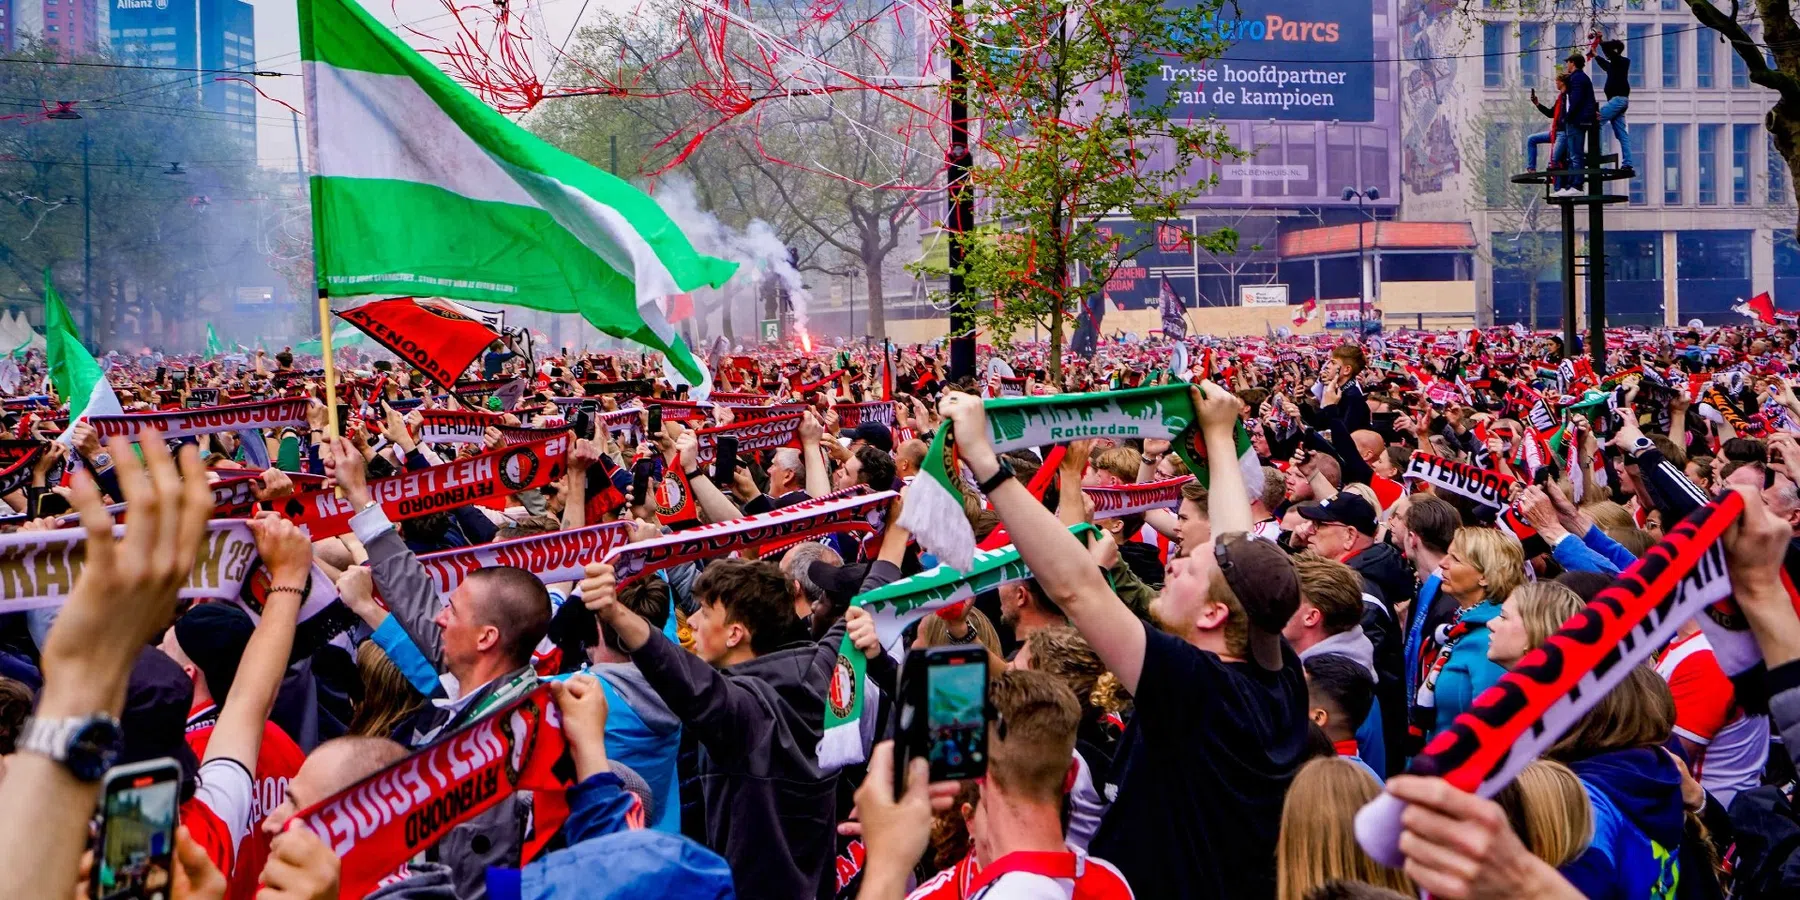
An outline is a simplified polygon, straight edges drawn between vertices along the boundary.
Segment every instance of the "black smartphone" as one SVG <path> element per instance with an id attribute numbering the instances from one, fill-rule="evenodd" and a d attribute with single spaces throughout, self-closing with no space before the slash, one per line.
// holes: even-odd
<path id="1" fill-rule="evenodd" d="M 583 400 L 577 405 L 573 422 L 575 437 L 579 439 L 593 439 L 593 417 L 597 409 L 597 404 L 592 401 Z"/>
<path id="2" fill-rule="evenodd" d="M 977 643 L 934 647 L 909 653 L 902 675 L 901 700 L 896 732 L 895 789 L 904 795 L 906 771 L 912 758 L 923 756 L 929 760 L 931 782 L 982 777 L 987 767 L 988 671 L 986 649 Z"/>
<path id="3" fill-rule="evenodd" d="M 687 400 L 689 394 L 689 386 L 684 384 L 676 386 L 676 395 L 677 399 Z"/>
<path id="4" fill-rule="evenodd" d="M 168 372 L 165 366 L 158 366 L 155 371 L 155 375 L 156 383 L 160 384 L 166 381 Z"/>
<path id="5" fill-rule="evenodd" d="M 642 507 L 648 499 L 650 486 L 653 476 L 654 463 L 650 460 L 640 460 L 633 468 L 632 503 L 633 507 Z"/>
<path id="6" fill-rule="evenodd" d="M 716 440 L 714 465 L 711 480 L 720 490 L 729 491 L 734 481 L 738 447 L 738 438 L 728 435 L 722 435 Z"/>
<path id="7" fill-rule="evenodd" d="M 647 405 L 647 421 L 646 428 L 647 436 L 651 439 L 662 433 L 663 428 L 662 419 L 662 407 L 657 404 Z"/>
<path id="8" fill-rule="evenodd" d="M 336 405 L 337 424 L 338 434 L 341 436 L 347 436 L 350 427 L 349 423 L 350 417 L 350 405 L 341 403 Z"/>
<path id="9" fill-rule="evenodd" d="M 171 895 L 175 838 L 178 816 L 181 771 L 175 759 L 166 757 L 109 769 L 103 782 L 98 833 L 89 896 L 98 900 L 167 900 Z"/>

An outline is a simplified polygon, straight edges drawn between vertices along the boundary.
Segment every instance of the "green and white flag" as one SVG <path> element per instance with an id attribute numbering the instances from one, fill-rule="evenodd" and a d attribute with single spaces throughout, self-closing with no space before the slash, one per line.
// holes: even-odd
<path id="1" fill-rule="evenodd" d="M 220 341 L 212 324 L 208 322 L 207 329 L 207 336 L 205 350 L 206 355 L 210 358 L 215 358 L 224 355 L 224 349 Z"/>
<path id="2" fill-rule="evenodd" d="M 355 0 L 300 0 L 299 19 L 313 173 L 310 177 L 318 287 L 330 296 L 381 294 L 431 296 L 580 314 L 601 331 L 661 353 L 672 378 L 702 390 L 708 373 L 668 323 L 657 301 L 704 286 L 721 287 L 737 264 L 699 254 L 656 201 L 631 185 L 549 144 L 483 103 L 370 16 Z"/>
<path id="3" fill-rule="evenodd" d="M 68 404 L 71 425 L 57 440 L 67 444 L 72 440 L 70 433 L 76 424 L 91 415 L 116 415 L 124 413 L 116 395 L 98 363 L 81 341 L 70 314 L 54 288 L 50 271 L 46 267 L 44 288 L 46 307 L 45 322 L 46 356 L 50 377 L 59 398 Z"/>
<path id="4" fill-rule="evenodd" d="M 891 655 L 903 658 L 902 631 L 913 622 L 934 611 L 940 610 L 1006 584 L 1033 577 L 1014 545 L 974 554 L 971 568 L 966 575 L 941 565 L 853 598 L 852 604 L 870 612 L 881 645 Z M 866 660 L 846 636 L 842 641 L 827 696 L 825 728 L 819 746 L 820 767 L 831 770 L 864 761 L 860 722 L 864 707 Z M 1099 529 L 1084 523 L 1069 529 L 1084 542 Z"/>
<path id="5" fill-rule="evenodd" d="M 984 400 L 990 441 L 997 453 L 1093 438 L 1131 439 L 1138 438 L 1168 439 L 1202 485 L 1209 485 L 1209 471 L 1187 382 L 1123 390 Z M 939 428 L 907 496 L 900 522 L 924 548 L 954 570 L 969 571 L 976 543 L 967 515 L 976 501 L 965 480 L 950 437 L 953 430 L 948 422 Z M 1258 458 L 1240 421 L 1234 432 L 1238 460 L 1252 501 L 1258 499 L 1263 481 Z"/>

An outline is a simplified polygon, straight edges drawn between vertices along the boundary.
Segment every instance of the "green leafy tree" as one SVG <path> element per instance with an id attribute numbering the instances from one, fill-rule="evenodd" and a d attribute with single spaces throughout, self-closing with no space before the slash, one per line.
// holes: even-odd
<path id="1" fill-rule="evenodd" d="M 1059 379 L 1066 324 L 1086 295 L 1102 289 L 1115 267 L 1145 247 L 1123 246 L 1101 229 L 1100 217 L 1124 213 L 1141 222 L 1167 222 L 1211 184 L 1207 180 L 1181 187 L 1186 172 L 1203 161 L 1236 156 L 1223 130 L 1214 121 L 1181 122 L 1172 117 L 1173 92 L 1160 104 L 1150 102 L 1145 87 L 1165 62 L 1196 63 L 1219 54 L 1226 46 L 1205 23 L 1221 14 L 1224 0 L 1170 3 L 1159 0 L 1058 0 L 1022 6 L 990 0 L 965 3 L 965 22 L 950 22 L 952 52 L 962 53 L 970 87 L 967 98 L 974 146 L 970 183 L 978 199 L 980 220 L 990 224 L 965 237 L 965 288 L 979 320 L 1004 344 L 1019 329 L 1037 321 L 1049 330 L 1051 374 Z M 1226 229 L 1193 237 L 1208 249 L 1230 253 L 1236 234 Z M 1143 230 L 1145 245 L 1155 238 L 1152 228 Z"/>

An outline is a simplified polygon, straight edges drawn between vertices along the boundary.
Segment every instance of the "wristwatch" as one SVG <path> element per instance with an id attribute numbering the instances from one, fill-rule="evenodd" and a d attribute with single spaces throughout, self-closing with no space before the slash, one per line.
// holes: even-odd
<path id="1" fill-rule="evenodd" d="M 1654 444 L 1648 437 L 1640 436 L 1626 450 L 1628 456 L 1634 459 L 1646 452 L 1655 448 Z"/>
<path id="2" fill-rule="evenodd" d="M 1009 479 L 1014 477 L 1014 471 L 1005 457 L 997 457 L 998 467 L 993 475 L 978 485 L 978 490 L 984 495 L 990 494 Z"/>
<path id="3" fill-rule="evenodd" d="M 122 730 L 120 722 L 109 714 L 99 713 L 92 716 L 48 719 L 33 717 L 27 718 L 16 741 L 18 749 L 42 755 L 62 764 L 79 780 L 85 782 L 98 782 L 115 763 L 122 750 Z"/>

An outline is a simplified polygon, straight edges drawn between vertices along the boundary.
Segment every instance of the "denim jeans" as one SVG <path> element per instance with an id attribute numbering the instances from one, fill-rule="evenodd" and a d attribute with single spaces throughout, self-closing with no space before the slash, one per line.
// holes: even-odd
<path id="1" fill-rule="evenodd" d="M 1551 143 L 1551 136 L 1549 132 L 1540 132 L 1527 137 L 1525 147 L 1527 169 L 1533 171 L 1537 170 L 1537 149 L 1539 145 Z"/>
<path id="2" fill-rule="evenodd" d="M 1599 120 L 1602 126 L 1610 122 L 1614 136 L 1619 146 L 1619 161 L 1622 166 L 1634 168 L 1628 128 L 1624 118 L 1629 106 L 1629 96 L 1622 96 L 1609 99 L 1599 107 Z"/>
<path id="3" fill-rule="evenodd" d="M 1586 135 L 1582 129 L 1564 128 L 1557 135 L 1553 146 L 1551 168 L 1584 169 L 1585 154 L 1583 145 Z M 1557 178 L 1557 189 L 1581 188 L 1582 179 L 1575 177 Z"/>

